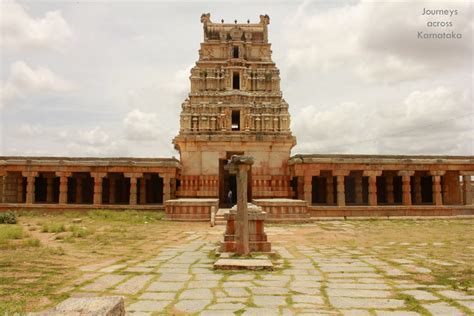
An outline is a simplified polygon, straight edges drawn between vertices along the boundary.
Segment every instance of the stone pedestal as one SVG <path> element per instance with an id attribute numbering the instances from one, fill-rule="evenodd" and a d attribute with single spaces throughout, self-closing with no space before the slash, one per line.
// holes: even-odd
<path id="1" fill-rule="evenodd" d="M 30 315 L 39 316 L 55 316 L 78 315 L 76 316 L 85 315 L 93 315 L 116 316 L 124 316 L 125 312 L 124 301 L 123 297 L 115 296 L 110 296 L 108 297 L 92 297 L 74 298 L 70 298 L 57 305 L 57 306 L 45 312 L 33 313 Z"/>
<path id="2" fill-rule="evenodd" d="M 261 208 L 255 205 L 248 203 L 247 207 L 248 211 L 248 221 L 249 243 L 250 252 L 271 252 L 271 243 L 267 241 L 267 236 L 264 230 L 264 222 L 267 214 L 261 210 Z M 226 230 L 224 234 L 224 240 L 221 244 L 220 251 L 225 252 L 236 252 L 237 239 L 236 234 L 237 206 L 234 206 L 229 213 L 225 214 L 225 218 L 227 222 L 226 226 Z"/>
<path id="3" fill-rule="evenodd" d="M 218 199 L 176 199 L 174 200 L 170 200 L 164 201 L 165 211 L 165 219 L 169 220 L 182 221 L 211 221 L 211 212 L 212 208 L 218 209 Z"/>
<path id="4" fill-rule="evenodd" d="M 308 209 L 308 205 L 307 201 L 303 200 L 285 199 L 253 199 L 252 202 L 256 205 L 262 208 L 262 211 L 266 213 L 266 220 L 269 222 L 306 222 L 310 220 L 310 215 Z"/>

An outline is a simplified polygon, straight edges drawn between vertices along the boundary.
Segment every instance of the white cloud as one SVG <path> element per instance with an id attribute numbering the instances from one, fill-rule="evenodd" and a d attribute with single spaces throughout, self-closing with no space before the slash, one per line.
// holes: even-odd
<path id="1" fill-rule="evenodd" d="M 72 32 L 68 24 L 64 19 L 60 11 L 49 11 L 45 13 L 44 17 L 36 18 L 30 16 L 23 6 L 14 1 L 5 0 L 1 5 L 2 12 L 0 22 L 0 28 L 2 31 L 2 41 L 0 41 L 0 49 L 8 51 L 16 51 L 26 49 L 36 49 L 36 48 L 57 50 L 62 48 L 65 43 L 72 38 Z"/>
<path id="2" fill-rule="evenodd" d="M 109 143 L 110 141 L 110 137 L 107 132 L 100 127 L 96 127 L 96 128 L 89 130 L 82 130 L 78 131 L 78 137 L 77 139 L 80 144 L 91 145 L 105 145 Z"/>
<path id="3" fill-rule="evenodd" d="M 22 124 L 18 129 L 18 131 L 19 135 L 29 137 L 34 137 L 43 134 L 44 130 L 44 128 L 40 125 Z"/>
<path id="4" fill-rule="evenodd" d="M 126 138 L 127 140 L 138 141 L 156 140 L 158 136 L 158 132 L 160 129 L 160 122 L 156 114 L 157 113 L 149 113 L 143 112 L 138 109 L 134 109 L 126 115 L 123 121 L 124 125 Z"/>
<path id="5" fill-rule="evenodd" d="M 17 61 L 11 65 L 9 77 L 6 81 L 1 83 L 2 90 L 0 97 L 0 105 L 4 105 L 13 99 L 26 97 L 30 95 L 36 95 L 45 93 L 70 91 L 73 87 L 73 85 L 64 79 L 54 73 L 49 69 L 45 67 L 40 67 L 32 68 L 23 61 Z"/>
<path id="6" fill-rule="evenodd" d="M 323 72 L 333 71 L 337 68 L 353 73 L 368 82 L 378 82 L 391 83 L 425 78 L 432 74 L 464 67 L 469 70 L 472 53 L 472 43 L 471 39 L 473 26 L 472 15 L 468 2 L 437 2 L 435 6 L 445 9 L 457 9 L 459 14 L 448 19 L 454 23 L 452 28 L 427 28 L 426 23 L 437 18 L 421 16 L 424 7 L 431 8 L 433 3 L 420 1 L 415 2 L 397 1 L 388 2 L 364 1 L 351 5 L 313 12 L 310 0 L 302 3 L 299 9 L 288 19 L 284 34 L 288 49 L 285 62 L 291 72 L 297 71 L 306 72 L 308 68 Z M 418 40 L 418 30 L 427 33 L 449 32 L 462 33 L 464 39 L 438 40 Z"/>
<path id="7" fill-rule="evenodd" d="M 298 144 L 294 151 L 304 153 L 362 153 L 385 154 L 465 154 L 474 150 L 473 113 L 469 92 L 441 86 L 432 89 L 414 91 L 407 95 L 402 102 L 390 104 L 382 108 L 379 104 L 365 104 L 343 103 L 328 110 L 321 110 L 315 106 L 308 106 L 304 108 L 295 115 L 293 127 L 295 133 L 298 138 Z"/>

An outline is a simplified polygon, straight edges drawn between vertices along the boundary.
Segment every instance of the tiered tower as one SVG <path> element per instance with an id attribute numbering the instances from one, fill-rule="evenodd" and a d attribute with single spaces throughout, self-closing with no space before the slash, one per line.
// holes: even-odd
<path id="1" fill-rule="evenodd" d="M 182 168 L 178 197 L 218 197 L 223 201 L 229 189 L 234 190 L 232 177 L 225 171 L 224 166 L 232 154 L 243 154 L 254 157 L 255 163 L 252 168 L 250 193 L 253 198 L 272 197 L 291 197 L 292 193 L 287 163 L 289 159 L 291 149 L 296 143 L 296 139 L 291 133 L 288 106 L 281 93 L 279 71 L 271 57 L 271 45 L 268 41 L 268 25 L 270 21 L 268 15 L 261 15 L 259 23 L 213 23 L 209 13 L 201 15 L 204 33 L 204 40 L 199 51 L 199 59 L 191 71 L 191 92 L 182 105 L 179 134 L 172 142 L 180 153 Z"/>

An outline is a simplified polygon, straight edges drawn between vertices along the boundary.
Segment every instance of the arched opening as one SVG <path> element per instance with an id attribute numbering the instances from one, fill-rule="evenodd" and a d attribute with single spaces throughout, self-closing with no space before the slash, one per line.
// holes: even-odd
<path id="1" fill-rule="evenodd" d="M 238 46 L 234 46 L 233 49 L 233 58 L 239 58 L 239 48 Z"/>
<path id="2" fill-rule="evenodd" d="M 232 82 L 234 91 L 235 90 L 240 90 L 240 74 L 238 72 L 234 72 L 233 75 L 233 80 Z"/>

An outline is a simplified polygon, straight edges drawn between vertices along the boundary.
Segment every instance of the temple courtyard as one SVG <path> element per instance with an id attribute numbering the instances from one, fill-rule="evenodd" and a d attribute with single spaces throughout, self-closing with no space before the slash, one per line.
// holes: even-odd
<path id="1" fill-rule="evenodd" d="M 224 233 L 224 225 L 212 227 L 206 222 L 197 223 L 164 221 L 160 212 L 108 211 L 92 211 L 88 213 L 25 213 L 19 216 L 17 225 L 0 225 L 0 315 L 18 312 L 42 311 L 72 296 L 124 296 L 129 315 L 172 315 L 189 314 L 212 315 L 416 315 L 472 315 L 474 310 L 474 226 L 471 219 L 432 219 L 317 221 L 304 224 L 265 225 L 275 254 L 270 257 L 275 266 L 275 271 L 214 271 L 212 265 L 218 256 L 215 251 Z"/>

